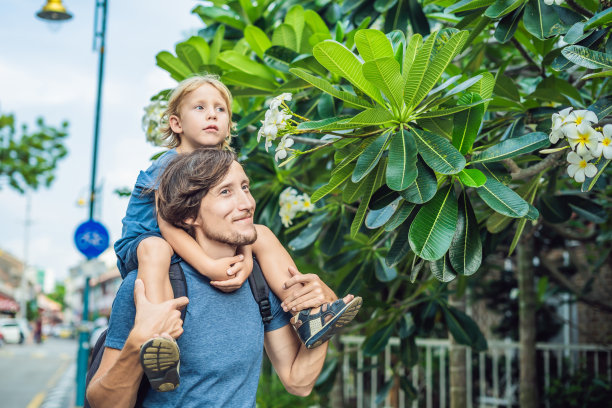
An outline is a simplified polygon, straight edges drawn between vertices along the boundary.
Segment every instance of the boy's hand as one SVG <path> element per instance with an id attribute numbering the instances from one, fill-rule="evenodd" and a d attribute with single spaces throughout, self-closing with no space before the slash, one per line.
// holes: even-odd
<path id="1" fill-rule="evenodd" d="M 213 280 L 210 282 L 213 286 L 222 291 L 227 293 L 235 291 L 242 286 L 252 272 L 253 266 L 253 258 L 249 247 L 240 247 L 238 257 L 243 258 L 239 261 L 234 263 L 231 267 L 227 269 L 227 274 L 228 278 L 223 280 Z M 223 258 L 220 260 L 234 260 L 236 257 L 230 258 Z"/>
<path id="2" fill-rule="evenodd" d="M 225 281 L 233 278 L 240 269 L 244 259 L 244 255 L 238 254 L 232 257 L 227 257 L 208 261 L 206 269 L 206 273 L 202 273 L 212 281 Z"/>
<path id="3" fill-rule="evenodd" d="M 295 268 L 291 265 L 288 269 L 292 277 L 283 284 L 284 289 L 288 289 L 297 284 L 301 284 L 302 288 L 295 290 L 280 304 L 284 311 L 298 312 L 302 310 L 317 307 L 323 304 L 332 302 L 338 299 L 334 292 L 322 281 L 318 275 L 314 274 L 302 274 Z"/>

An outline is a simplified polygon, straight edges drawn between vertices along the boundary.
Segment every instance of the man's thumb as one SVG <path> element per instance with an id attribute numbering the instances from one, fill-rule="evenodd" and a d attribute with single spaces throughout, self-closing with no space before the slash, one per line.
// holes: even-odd
<path id="1" fill-rule="evenodd" d="M 189 302 L 188 298 L 184 296 L 171 300 L 173 308 L 180 310 L 184 308 Z"/>
<path id="2" fill-rule="evenodd" d="M 148 300 L 145 293 L 145 289 L 143 281 L 140 279 L 136 279 L 134 285 L 134 301 L 136 305 L 143 302 L 147 302 L 148 304 Z"/>

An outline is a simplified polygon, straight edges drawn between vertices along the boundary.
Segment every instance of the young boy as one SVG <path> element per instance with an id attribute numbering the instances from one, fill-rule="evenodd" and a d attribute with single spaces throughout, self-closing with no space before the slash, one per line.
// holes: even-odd
<path id="1" fill-rule="evenodd" d="M 174 297 L 168 276 L 169 266 L 182 258 L 199 272 L 211 280 L 211 285 L 225 292 L 236 290 L 245 282 L 252 270 L 254 252 L 257 257 L 270 288 L 292 312 L 299 312 L 292 321 L 302 342 L 309 348 L 316 347 L 326 341 L 342 327 L 352 320 L 361 305 L 361 298 L 352 296 L 322 306 L 321 310 L 311 308 L 321 305 L 321 296 L 312 288 L 306 287 L 288 292 L 282 284 L 292 277 L 288 271 L 281 273 L 273 267 L 278 257 L 286 255 L 286 251 L 270 230 L 263 226 L 257 226 L 258 238 L 267 242 L 266 251 L 257 251 L 257 245 L 240 247 L 240 255 L 214 260 L 207 256 L 192 237 L 183 230 L 173 226 L 157 216 L 156 205 L 158 179 L 169 162 L 178 154 L 190 153 L 199 148 L 206 147 L 229 149 L 232 125 L 231 115 L 232 98 L 228 88 L 213 75 L 191 77 L 178 84 L 171 94 L 165 114 L 168 123 L 164 133 L 169 150 L 156 160 L 147 170 L 140 173 L 133 190 L 123 223 L 122 237 L 115 245 L 119 269 L 123 278 L 131 270 L 138 269 L 138 278 L 143 280 L 147 295 L 152 302 L 160 303 Z M 159 391 L 172 391 L 179 384 L 178 369 L 179 355 L 177 345 L 163 336 L 144 343 L 141 357 L 144 370 L 153 388 Z M 294 301 L 297 297 L 304 302 L 296 306 Z"/>

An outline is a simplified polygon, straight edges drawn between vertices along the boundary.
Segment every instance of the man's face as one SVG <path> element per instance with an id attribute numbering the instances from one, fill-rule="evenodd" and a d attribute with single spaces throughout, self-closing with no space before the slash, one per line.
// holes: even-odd
<path id="1" fill-rule="evenodd" d="M 233 246 L 246 245 L 255 242 L 257 235 L 253 221 L 255 202 L 250 192 L 249 181 L 242 167 L 238 162 L 234 161 L 225 177 L 215 186 L 209 190 L 202 200 L 196 224 L 208 239 Z"/>

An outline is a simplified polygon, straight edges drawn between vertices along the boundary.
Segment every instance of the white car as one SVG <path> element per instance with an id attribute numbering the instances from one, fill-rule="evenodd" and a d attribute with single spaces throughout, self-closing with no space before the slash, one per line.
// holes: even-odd
<path id="1" fill-rule="evenodd" d="M 2 334 L 6 343 L 13 343 L 17 344 L 21 343 L 25 340 L 18 323 L 13 319 L 8 320 L 0 321 L 0 331 Z"/>

